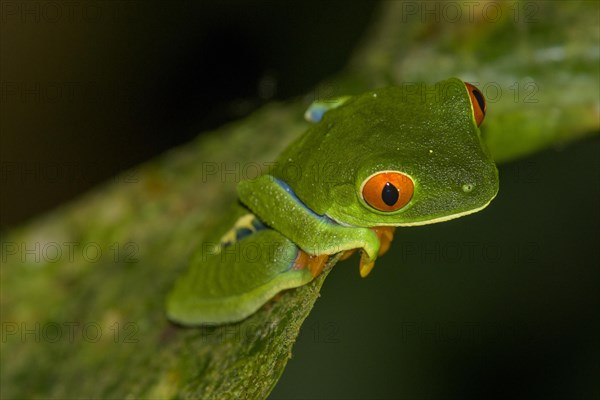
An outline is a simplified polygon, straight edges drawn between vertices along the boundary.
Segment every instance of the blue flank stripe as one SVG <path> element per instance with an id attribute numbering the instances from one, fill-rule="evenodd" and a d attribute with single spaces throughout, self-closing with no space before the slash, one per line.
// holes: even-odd
<path id="1" fill-rule="evenodd" d="M 228 247 L 257 232 L 264 229 L 272 229 L 265 225 L 262 221 L 261 222 L 255 214 L 253 217 L 251 224 L 253 228 L 244 227 L 238 228 L 235 232 L 235 240 L 221 243 L 222 247 Z M 288 193 L 296 202 L 300 206 L 310 213 L 314 218 L 318 219 L 327 224 L 340 225 L 337 222 L 325 215 L 321 215 L 317 214 L 301 201 L 288 184 L 281 180 L 275 177 L 273 177 L 276 183 Z"/>
<path id="2" fill-rule="evenodd" d="M 302 202 L 288 184 L 281 180 L 275 177 L 273 177 L 276 183 L 292 196 L 300 206 L 301 206 L 316 218 L 321 220 L 326 223 L 337 225 L 341 225 L 337 223 L 337 222 L 325 215 L 319 215 L 309 208 L 306 204 Z"/>
<path id="3" fill-rule="evenodd" d="M 238 242 L 243 239 L 243 238 L 248 236 L 255 232 L 256 231 L 251 230 L 247 228 L 242 228 L 236 231 L 236 242 Z"/>

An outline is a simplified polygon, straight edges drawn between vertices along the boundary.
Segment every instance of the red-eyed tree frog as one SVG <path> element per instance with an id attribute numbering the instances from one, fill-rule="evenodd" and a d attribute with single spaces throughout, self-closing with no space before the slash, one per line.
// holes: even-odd
<path id="1" fill-rule="evenodd" d="M 192 260 L 188 270 L 177 282 L 167 300 L 167 315 L 172 321 L 185 325 L 221 324 L 242 320 L 256 311 L 280 291 L 305 285 L 319 275 L 330 256 L 341 252 L 345 258 L 355 250 L 361 250 L 360 275 L 366 277 L 372 269 L 377 258 L 389 249 L 395 228 L 437 223 L 480 211 L 490 203 L 498 192 L 498 174 L 495 164 L 483 143 L 479 127 L 486 113 L 485 99 L 477 88 L 453 77 L 433 85 L 415 84 L 377 89 L 360 95 L 313 103 L 304 116 L 314 124 L 282 153 L 272 170 L 256 179 L 239 182 L 237 189 L 239 202 L 235 210 L 235 222 L 215 246 L 202 248 Z"/>

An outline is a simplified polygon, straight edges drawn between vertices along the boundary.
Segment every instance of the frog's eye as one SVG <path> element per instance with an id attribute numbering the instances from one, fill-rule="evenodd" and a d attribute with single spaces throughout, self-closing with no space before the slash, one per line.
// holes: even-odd
<path id="1" fill-rule="evenodd" d="M 485 99 L 482 93 L 473 85 L 465 82 L 470 98 L 472 106 L 474 113 L 475 120 L 478 127 L 481 125 L 484 119 L 486 111 L 486 104 Z"/>
<path id="2" fill-rule="evenodd" d="M 380 211 L 397 211 L 406 205 L 412 199 L 414 188 L 413 180 L 405 174 L 395 171 L 386 171 L 373 174 L 363 182 L 361 190 L 364 201 L 374 208 Z"/>

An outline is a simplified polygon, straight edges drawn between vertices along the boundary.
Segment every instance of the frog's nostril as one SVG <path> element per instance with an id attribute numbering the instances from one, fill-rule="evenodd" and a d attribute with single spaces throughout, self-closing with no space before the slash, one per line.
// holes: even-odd
<path id="1" fill-rule="evenodd" d="M 472 183 L 464 183 L 461 188 L 463 192 L 468 193 L 470 193 L 475 187 L 476 186 Z"/>

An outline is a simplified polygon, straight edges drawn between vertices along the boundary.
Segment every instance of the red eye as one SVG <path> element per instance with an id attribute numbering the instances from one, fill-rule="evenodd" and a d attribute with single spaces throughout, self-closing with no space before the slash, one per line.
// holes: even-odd
<path id="1" fill-rule="evenodd" d="M 475 86 L 465 82 L 470 98 L 471 102 L 474 112 L 474 117 L 478 128 L 482 123 L 484 119 L 486 111 L 486 104 L 485 99 L 482 93 Z"/>
<path id="2" fill-rule="evenodd" d="M 380 211 L 396 211 L 402 208 L 411 200 L 414 190 L 414 185 L 411 178 L 399 172 L 393 171 L 387 171 L 375 174 L 370 177 L 363 183 L 362 190 L 363 199 L 372 207 Z"/>

